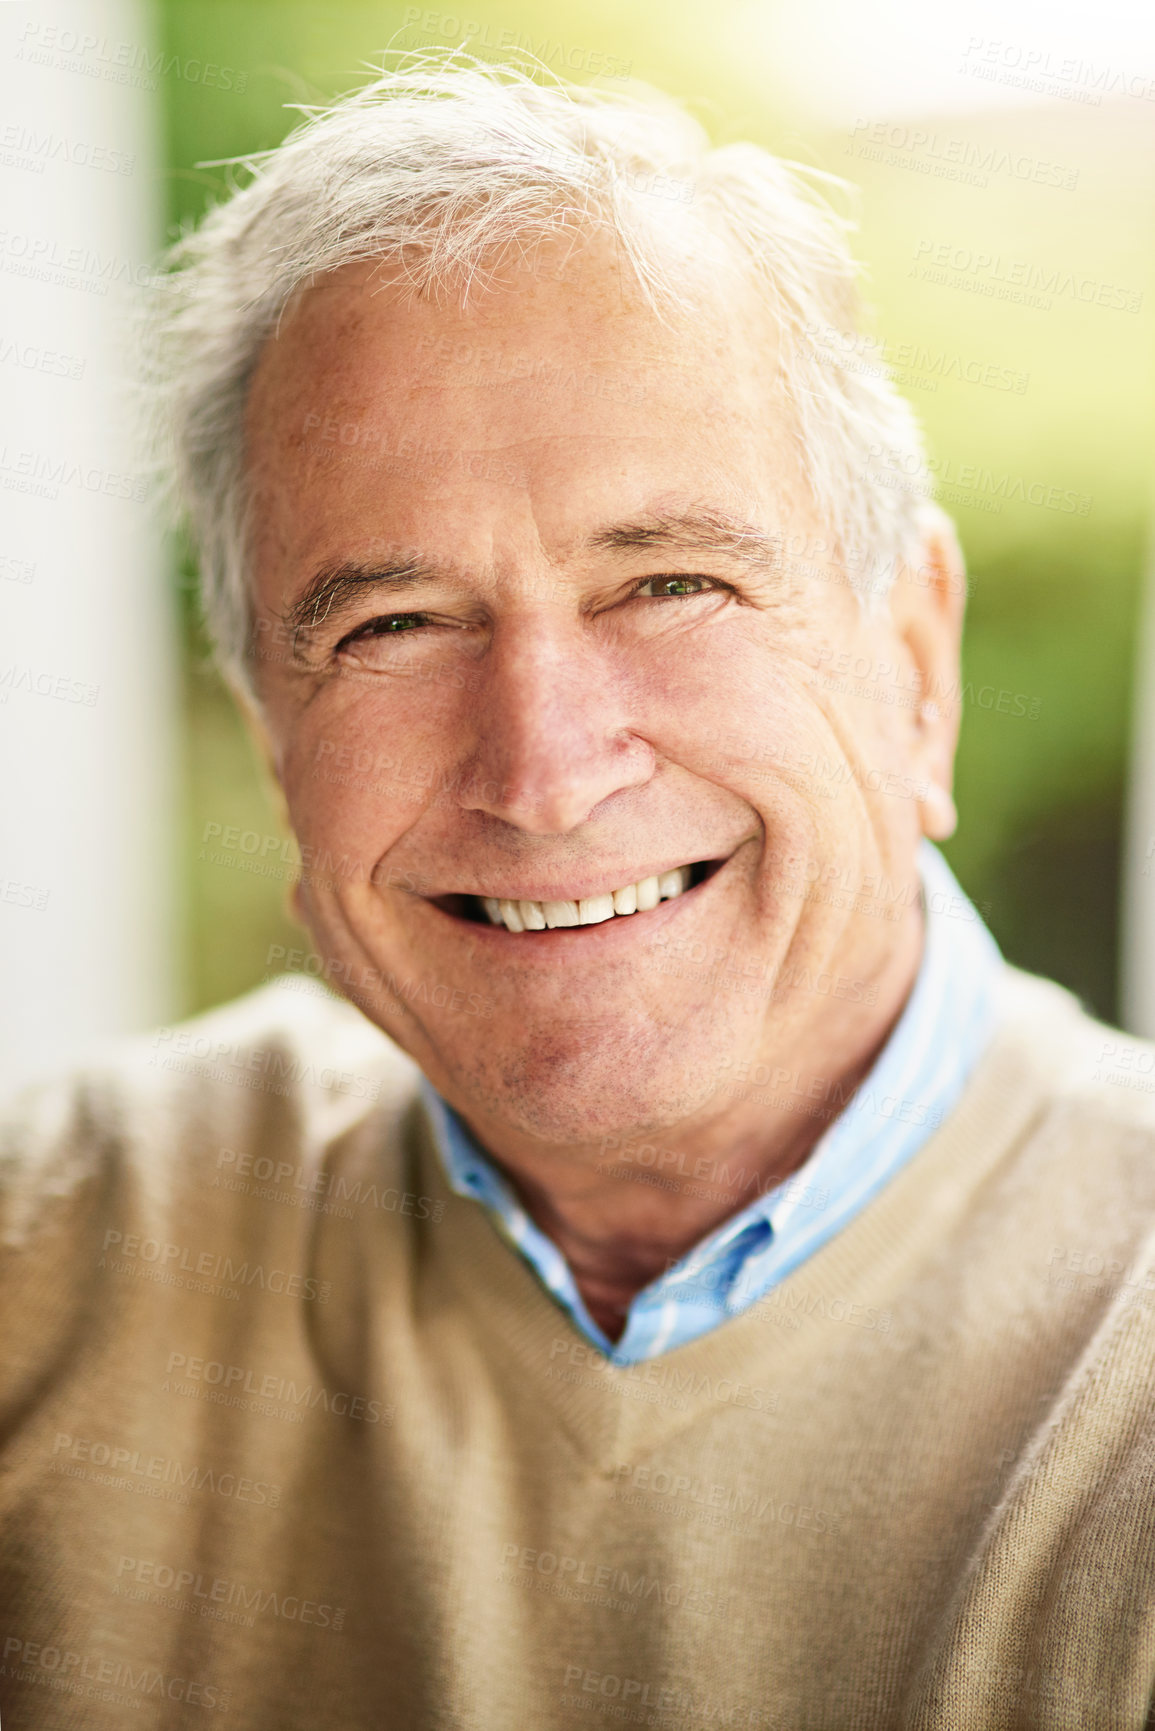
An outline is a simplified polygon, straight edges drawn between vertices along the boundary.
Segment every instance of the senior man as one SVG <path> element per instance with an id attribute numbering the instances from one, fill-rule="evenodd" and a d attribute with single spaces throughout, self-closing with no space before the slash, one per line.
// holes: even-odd
<path id="1" fill-rule="evenodd" d="M 1115 1083 L 1144 1052 L 1089 1021 L 1064 991 L 1009 970 L 931 843 L 951 833 L 963 576 L 949 525 L 904 484 L 919 459 L 914 425 L 888 384 L 840 363 L 854 339 L 853 273 L 839 223 L 795 174 L 751 146 L 711 151 L 693 123 L 656 99 L 611 99 L 472 66 L 398 70 L 304 127 L 183 243 L 163 322 L 167 412 L 221 657 L 270 759 L 306 863 L 295 898 L 325 976 L 353 1005 L 299 976 L 123 1051 L 12 1111 L 5 1164 L 3 1726 L 198 1726 L 217 1711 L 244 1728 L 567 1727 L 606 1717 L 669 1727 L 1137 1727 L 1148 1725 L 1155 1667 L 1150 1229 L 1155 1178 L 1150 1106 Z"/>

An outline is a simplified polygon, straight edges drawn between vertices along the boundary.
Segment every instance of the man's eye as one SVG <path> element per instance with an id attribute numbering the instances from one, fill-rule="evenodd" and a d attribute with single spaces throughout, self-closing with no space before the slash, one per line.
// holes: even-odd
<path id="1" fill-rule="evenodd" d="M 659 576 L 645 580 L 635 591 L 635 595 L 645 597 L 669 598 L 700 593 L 714 587 L 710 579 L 697 576 Z"/>
<path id="2" fill-rule="evenodd" d="M 387 615 L 370 621 L 346 635 L 337 646 L 338 652 L 351 644 L 373 638 L 412 631 L 426 623 L 427 616 L 419 613 Z"/>

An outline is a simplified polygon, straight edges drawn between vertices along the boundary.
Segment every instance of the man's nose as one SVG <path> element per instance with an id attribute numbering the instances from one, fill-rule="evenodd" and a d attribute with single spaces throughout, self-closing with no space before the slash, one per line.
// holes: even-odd
<path id="1" fill-rule="evenodd" d="M 605 655 L 587 641 L 580 625 L 550 628 L 537 619 L 499 624 L 479 669 L 481 684 L 474 713 L 474 749 L 461 783 L 461 803 L 466 809 L 484 811 L 530 834 L 565 835 L 581 825 L 600 804 L 616 792 L 643 784 L 655 771 L 653 748 L 630 730 L 626 688 Z"/>

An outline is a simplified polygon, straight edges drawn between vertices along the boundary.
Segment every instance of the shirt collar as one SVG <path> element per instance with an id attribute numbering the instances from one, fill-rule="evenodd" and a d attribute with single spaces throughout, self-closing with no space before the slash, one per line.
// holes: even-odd
<path id="1" fill-rule="evenodd" d="M 665 1293 L 682 1306 L 691 1303 L 697 1282 L 724 1263 L 728 1271 L 725 1293 L 714 1290 L 719 1320 L 751 1303 L 845 1225 L 926 1141 L 955 1103 L 992 1030 L 995 989 L 1003 964 L 997 946 L 936 848 L 925 841 L 918 856 L 925 921 L 924 950 L 913 989 L 882 1051 L 845 1109 L 825 1131 L 800 1169 L 726 1220 L 634 1299 L 631 1313 L 652 1310 Z M 478 1147 L 462 1120 L 426 1081 L 423 1090 L 448 1182 L 457 1194 L 479 1201 L 588 1335 L 623 1363 L 639 1355 L 630 1344 L 631 1322 L 615 1350 L 588 1317 L 563 1254 L 530 1219 L 511 1185 Z M 677 1334 L 678 1318 L 664 1305 L 661 1347 Z M 733 1087 L 747 1088 L 738 1071 Z"/>

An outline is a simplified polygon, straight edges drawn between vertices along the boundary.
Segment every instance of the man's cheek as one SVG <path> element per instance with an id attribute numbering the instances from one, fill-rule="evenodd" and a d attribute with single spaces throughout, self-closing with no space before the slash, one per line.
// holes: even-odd
<path id="1" fill-rule="evenodd" d="M 904 661 L 868 644 L 840 650 L 826 665 L 816 681 L 815 695 L 840 737 L 852 741 L 854 753 L 873 768 L 899 768 L 909 764 L 918 741 L 919 684 Z"/>
<path id="2" fill-rule="evenodd" d="M 417 774 L 417 759 L 398 742 L 396 728 L 368 736 L 327 728 L 298 738 L 283 762 L 282 783 L 294 831 L 304 847 L 351 856 L 370 867 L 412 822 L 415 808 L 427 803 L 434 773 Z"/>
<path id="3" fill-rule="evenodd" d="M 417 960 L 397 906 L 371 887 L 339 888 L 331 881 L 302 881 L 298 891 L 302 917 L 318 956 L 324 957 L 323 978 L 335 989 L 355 998 L 367 1011 L 376 1006 L 391 1008 L 381 1000 L 382 983 L 394 967 L 411 973 Z"/>

